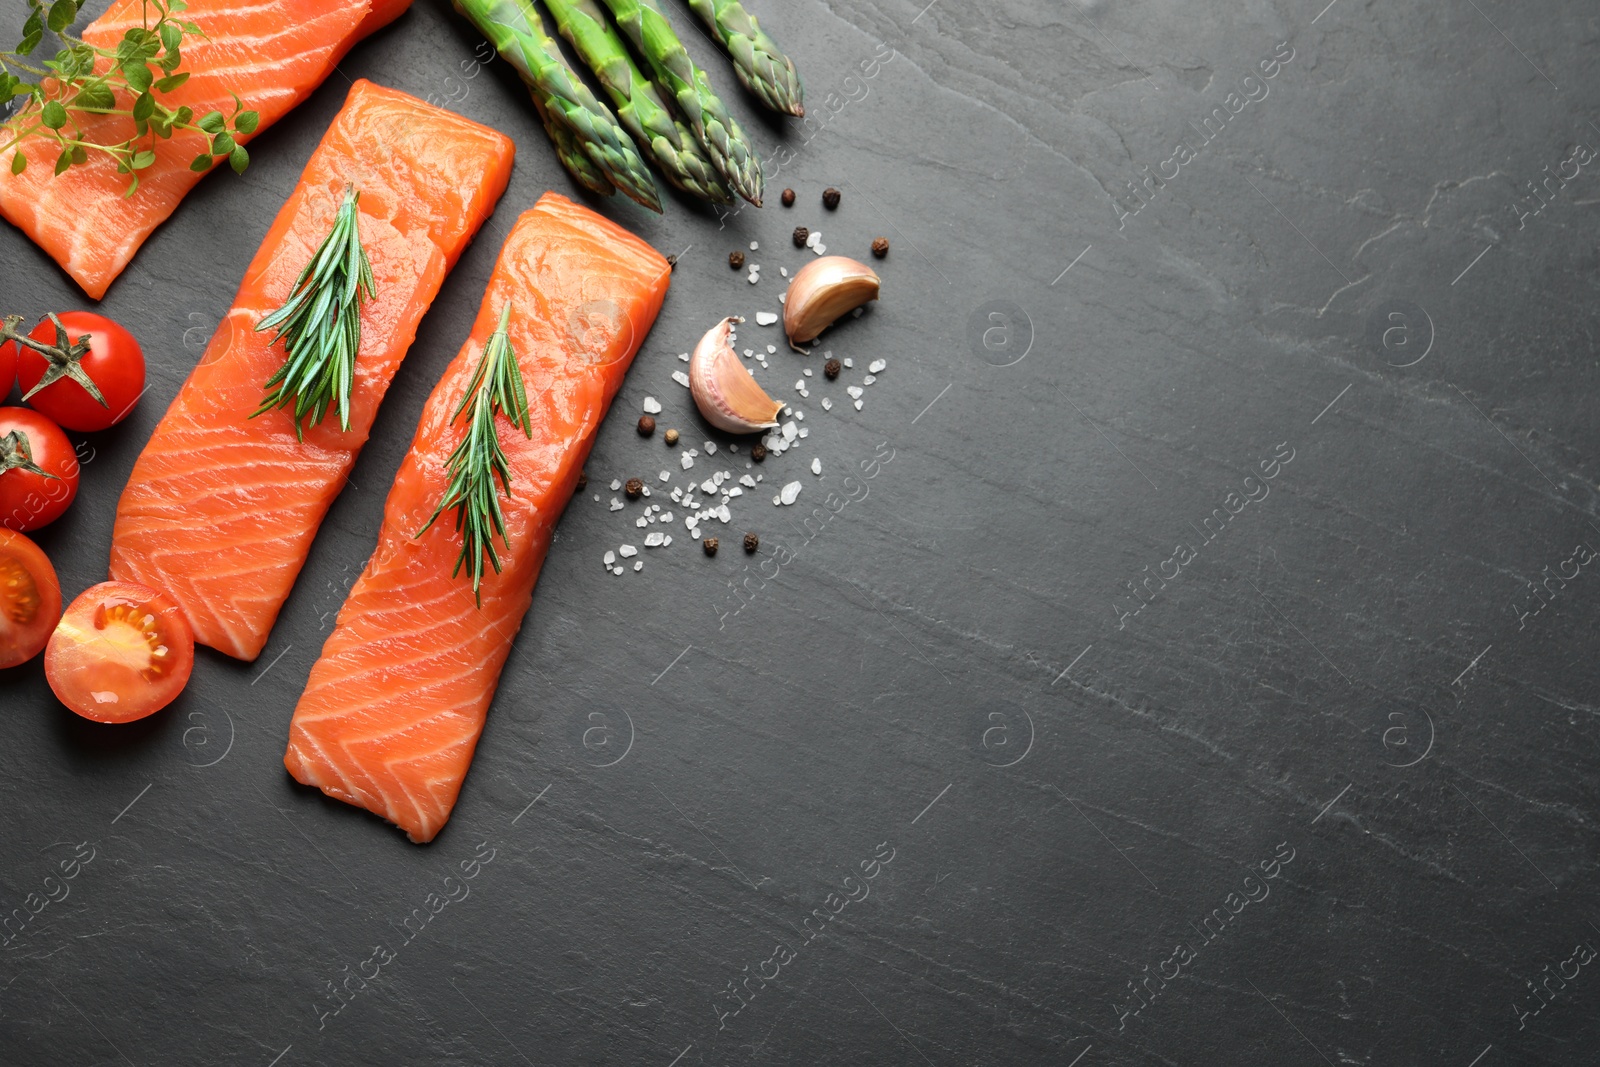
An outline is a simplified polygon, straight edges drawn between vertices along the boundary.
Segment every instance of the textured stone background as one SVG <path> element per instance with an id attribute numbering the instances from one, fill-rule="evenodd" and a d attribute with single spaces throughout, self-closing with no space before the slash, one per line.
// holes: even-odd
<path id="1" fill-rule="evenodd" d="M 662 469 L 672 455 L 631 428 L 646 394 L 694 441 L 708 436 L 670 372 L 718 315 L 774 308 L 794 224 L 823 228 L 831 251 L 862 255 L 873 235 L 893 240 L 881 303 L 828 338 L 837 354 L 890 363 L 861 411 L 804 404 L 812 437 L 764 470 L 806 483 L 798 508 L 751 502 L 735 521 L 797 557 L 736 616 L 743 554 L 704 559 L 682 533 L 639 574 L 607 575 L 598 557 L 635 531 L 585 495 L 567 512 L 451 826 L 429 848 L 287 779 L 280 762 L 288 718 L 344 592 L 372 548 L 385 493 L 429 388 L 464 338 L 498 248 L 516 215 L 547 188 L 572 191 L 503 63 L 467 75 L 477 36 L 434 0 L 348 57 L 342 72 L 441 100 L 518 138 L 512 188 L 442 291 L 260 662 L 245 666 L 205 652 L 181 701 L 136 727 L 94 728 L 56 705 L 36 664 L 0 674 L 0 905 L 15 908 L 80 841 L 94 852 L 70 890 L 0 952 L 0 1061 L 19 1064 L 1079 1064 L 1585 1064 L 1597 1056 L 1596 908 L 1596 565 L 1582 568 L 1539 613 L 1531 585 L 1600 539 L 1594 423 L 1597 159 L 1534 214 L 1530 185 L 1600 140 L 1599 17 L 1588 3 L 1282 1 L 751 3 L 803 67 L 811 121 L 768 122 L 670 0 L 688 42 L 768 156 L 770 189 L 795 186 L 801 203 L 724 217 L 677 199 L 659 219 L 623 202 L 599 206 L 680 260 L 669 300 L 589 461 L 594 485 Z M 153 390 L 126 425 L 91 438 L 80 503 L 42 537 L 71 595 L 103 577 L 115 501 L 140 445 L 193 363 L 347 86 L 338 76 L 255 146 L 248 175 L 211 177 L 149 243 L 103 304 L 143 339 Z M 5 309 L 32 315 L 86 301 L 40 252 L 9 226 L 0 230 Z M 493 860 L 409 945 L 401 923 L 475 854 Z M 869 491 L 813 535 L 800 520 L 853 467 Z M 332 1018 L 328 986 L 364 969 L 379 944 L 395 956 Z M 1195 155 L 1141 203 L 1126 187 L 1173 156 L 1180 138 Z M 754 239 L 766 281 L 750 288 L 723 258 Z M 802 358 L 783 352 L 762 379 L 788 399 Z M 1208 540 L 1202 520 L 1262 492 Z M 1270 81 L 1241 84 L 1265 58 L 1293 53 Z M 1218 106 L 1229 121 L 1209 143 L 1194 129 Z M 816 205 L 827 184 L 845 190 L 837 214 Z"/>

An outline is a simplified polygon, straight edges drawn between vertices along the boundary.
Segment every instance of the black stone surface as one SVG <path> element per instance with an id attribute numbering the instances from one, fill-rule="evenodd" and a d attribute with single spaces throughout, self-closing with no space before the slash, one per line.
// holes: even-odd
<path id="1" fill-rule="evenodd" d="M 422 0 L 255 147 L 248 175 L 210 177 L 146 246 L 102 305 L 143 340 L 153 389 L 125 425 L 89 438 L 80 503 L 41 536 L 71 596 L 103 577 L 115 504 L 138 449 L 201 351 L 280 204 L 355 76 L 437 99 L 518 139 L 512 188 L 442 291 L 258 664 L 204 653 L 180 702 L 133 727 L 96 728 L 56 704 L 36 663 L 0 674 L 0 904 L 9 915 L 83 844 L 76 879 L 0 949 L 0 1062 L 7 1064 L 929 1064 L 1435 1064 L 1447 1067 L 1600 1064 L 1597 898 L 1597 566 L 1575 561 L 1598 547 L 1596 169 L 1574 147 L 1600 148 L 1599 16 L 1591 4 L 1441 3 L 899 0 L 751 5 L 803 67 L 811 119 L 777 123 L 758 113 L 675 1 L 680 28 L 768 158 L 769 207 L 720 218 L 675 196 L 660 219 L 621 201 L 596 205 L 679 259 L 670 298 L 595 446 L 589 487 L 565 516 L 452 822 L 430 847 L 288 779 L 280 763 L 289 716 L 344 593 L 373 546 L 385 493 L 429 388 L 463 339 L 506 231 L 546 187 L 573 192 L 505 66 L 471 67 L 477 36 L 436 0 Z M 603 572 L 601 554 L 644 533 L 607 507 L 609 480 L 677 468 L 678 454 L 633 429 L 647 394 L 692 447 L 711 438 L 670 373 L 718 315 L 775 309 L 795 224 L 823 230 L 828 250 L 865 258 L 873 236 L 890 237 L 882 302 L 824 339 L 856 365 L 832 385 L 786 349 L 760 377 L 805 412 L 810 437 L 765 464 L 710 560 L 682 530 L 635 575 Z M 88 303 L 43 254 L 9 226 L 0 230 L 4 308 L 31 315 Z M 844 392 L 877 357 L 889 363 L 856 412 Z M 726 266 L 735 247 L 764 266 L 757 287 Z M 793 508 L 766 499 L 791 478 L 805 486 Z M 735 549 L 746 528 L 762 535 L 759 562 Z M 429 894 L 471 893 L 431 915 Z"/>

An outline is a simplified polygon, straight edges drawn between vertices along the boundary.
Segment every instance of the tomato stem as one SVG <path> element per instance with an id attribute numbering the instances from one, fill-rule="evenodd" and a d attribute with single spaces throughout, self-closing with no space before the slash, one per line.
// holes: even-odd
<path id="1" fill-rule="evenodd" d="M 13 430 L 0 439 L 0 474 L 18 469 L 50 479 L 61 480 L 59 476 L 47 472 L 34 462 L 30 442 L 26 434 L 18 430 Z"/>
<path id="2" fill-rule="evenodd" d="M 40 342 L 17 330 L 23 321 L 22 316 L 12 315 L 0 320 L 0 343 L 10 341 L 43 355 L 48 363 L 47 369 L 38 382 L 22 396 L 22 400 L 26 401 L 45 388 L 64 377 L 76 382 L 103 407 L 109 409 L 109 405 L 97 385 L 83 368 L 79 360 L 91 351 L 91 335 L 81 335 L 76 342 L 71 342 L 64 326 L 53 311 L 47 317 L 56 330 L 56 341 L 53 345 Z"/>

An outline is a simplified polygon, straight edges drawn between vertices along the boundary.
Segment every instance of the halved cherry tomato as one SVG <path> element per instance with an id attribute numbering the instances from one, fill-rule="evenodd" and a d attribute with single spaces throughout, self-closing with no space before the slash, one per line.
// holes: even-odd
<path id="1" fill-rule="evenodd" d="M 102 722 L 119 723 L 140 719 L 164 708 L 178 696 L 189 680 L 194 662 L 193 629 L 168 596 L 137 583 L 110 581 L 91 587 L 73 601 L 50 637 L 45 657 L 46 676 L 52 690 L 67 707 L 83 717 Z"/>
<path id="2" fill-rule="evenodd" d="M 0 526 L 17 531 L 32 531 L 57 519 L 75 499 L 79 482 L 79 462 L 72 446 L 59 427 L 39 412 L 17 407 L 0 407 Z"/>
<path id="3" fill-rule="evenodd" d="M 25 401 L 70 431 L 89 432 L 105 429 L 127 417 L 145 388 L 145 362 L 139 344 L 132 334 L 118 323 L 94 313 L 73 311 L 57 315 L 66 334 L 60 335 L 51 319 L 44 320 L 29 335 L 30 339 L 53 350 L 49 356 L 11 341 L 6 347 L 18 349 L 17 376 Z M 96 399 L 85 383 L 98 390 L 105 402 Z"/>
<path id="4" fill-rule="evenodd" d="M 7 668 L 29 661 L 44 649 L 62 613 L 61 591 L 56 572 L 43 551 L 27 537 L 6 529 L 0 529 L 0 668 Z"/>

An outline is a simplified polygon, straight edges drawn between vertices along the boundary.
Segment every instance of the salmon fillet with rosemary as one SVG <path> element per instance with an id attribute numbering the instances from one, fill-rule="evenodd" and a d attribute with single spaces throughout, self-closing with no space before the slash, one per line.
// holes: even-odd
<path id="1" fill-rule="evenodd" d="M 383 396 L 445 277 L 507 186 L 514 146 L 504 135 L 404 94 L 360 79 L 353 87 L 246 273 L 232 308 L 140 455 L 119 503 L 112 544 L 111 575 L 162 590 L 175 600 L 195 629 L 196 641 L 247 661 L 259 655 L 321 523 L 365 442 Z M 285 362 L 284 348 L 256 324 L 284 303 L 334 220 L 349 185 L 359 193 L 358 228 L 376 283 L 376 296 L 363 305 L 347 432 L 333 412 L 298 439 L 291 409 L 274 409 L 252 418 L 264 399 L 264 384 Z"/>
<path id="2" fill-rule="evenodd" d="M 574 489 L 601 422 L 666 295 L 670 270 L 664 258 L 626 230 L 555 193 L 547 193 L 517 221 L 502 250 L 470 337 L 431 395 L 388 498 L 377 548 L 349 594 L 293 715 L 284 765 L 297 780 L 390 820 L 417 843 L 431 841 L 450 816 L 479 738 L 506 658 L 527 610 L 554 529 Z M 479 605 L 465 571 L 452 576 L 463 542 L 449 511 L 420 536 L 450 483 L 449 458 L 466 430 L 453 416 L 506 305 L 511 305 L 508 336 L 524 377 L 531 418 L 531 440 L 507 418 L 497 419 L 497 436 L 509 462 L 510 497 L 502 497 L 507 541 L 495 540 L 502 571 L 484 570 Z"/>
<path id="3" fill-rule="evenodd" d="M 52 172 L 60 149 L 43 137 L 31 137 L 0 153 L 0 214 L 24 231 L 95 299 L 100 299 L 150 235 L 205 175 L 191 170 L 191 162 L 209 147 L 204 133 L 179 130 L 169 139 L 154 138 L 155 164 L 139 172 L 139 189 L 125 198 L 129 178 L 109 155 L 97 152 L 58 176 Z M 403 13 L 411 0 L 190 0 L 182 18 L 198 25 L 206 38 L 185 38 L 181 71 L 191 75 L 185 84 L 160 96 L 163 104 L 173 109 L 188 105 L 198 117 L 215 109 L 230 117 L 235 111 L 232 92 L 260 116 L 256 134 L 236 138 L 246 144 L 310 95 L 356 42 Z M 115 0 L 107 12 L 84 28 L 81 39 L 97 48 L 114 50 L 128 29 L 146 25 L 143 0 Z M 81 140 L 98 144 L 120 144 L 135 132 L 126 96 L 117 103 L 123 114 L 77 114 Z M 28 165 L 22 174 L 11 174 L 14 153 L 24 152 Z M 13 123 L 0 127 L 0 145 L 8 144 Z"/>

